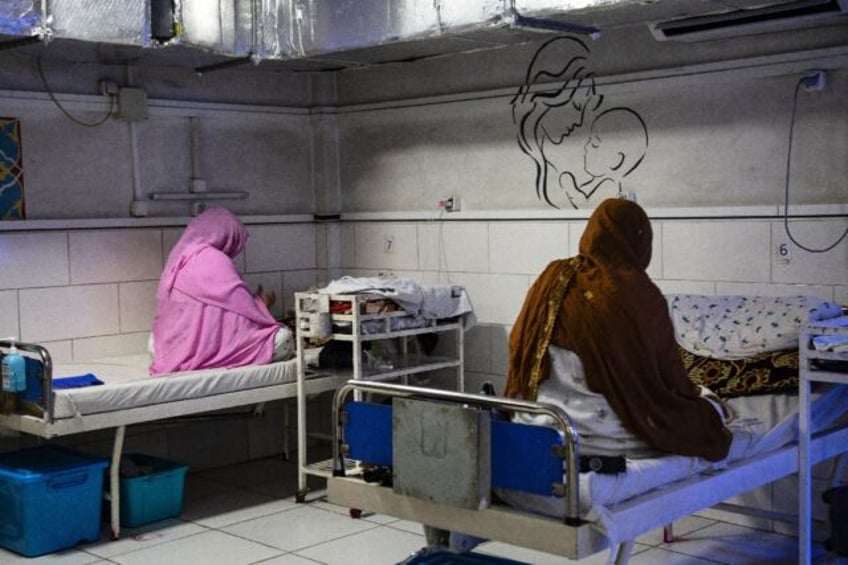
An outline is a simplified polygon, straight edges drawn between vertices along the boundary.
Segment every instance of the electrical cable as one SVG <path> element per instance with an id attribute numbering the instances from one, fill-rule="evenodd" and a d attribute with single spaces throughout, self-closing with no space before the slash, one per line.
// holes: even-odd
<path id="1" fill-rule="evenodd" d="M 442 208 L 438 216 L 438 260 L 437 273 L 439 276 L 439 280 L 441 280 L 442 267 L 442 263 L 444 263 L 444 268 L 445 278 L 448 284 L 450 284 L 450 271 L 447 259 L 447 249 L 444 240 L 443 225 L 444 227 L 444 217 L 446 210 Z"/>
<path id="2" fill-rule="evenodd" d="M 37 70 L 47 93 L 51 100 L 59 109 L 67 117 L 76 124 L 87 127 L 96 127 L 106 122 L 111 116 L 114 109 L 115 101 L 115 96 L 109 95 L 110 103 L 108 111 L 103 118 L 95 122 L 86 122 L 79 119 L 70 114 L 60 103 L 50 88 L 43 70 L 42 63 L 42 58 L 40 55 L 36 60 Z"/>
<path id="3" fill-rule="evenodd" d="M 805 251 L 812 253 L 822 253 L 827 252 L 833 249 L 843 241 L 848 235 L 848 227 L 835 242 L 822 249 L 810 248 L 798 242 L 792 234 L 789 227 L 789 203 L 791 160 L 795 122 L 797 111 L 799 93 L 800 89 L 804 83 L 804 78 L 801 78 L 796 85 L 793 98 L 793 106 L 791 116 L 786 163 L 785 192 L 784 215 L 784 229 L 787 236 L 796 246 Z"/>

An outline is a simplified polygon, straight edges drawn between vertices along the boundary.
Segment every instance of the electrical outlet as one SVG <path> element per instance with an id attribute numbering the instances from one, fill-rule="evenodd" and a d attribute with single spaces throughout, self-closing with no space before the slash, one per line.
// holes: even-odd
<path id="1" fill-rule="evenodd" d="M 808 92 L 817 91 L 821 91 L 825 88 L 826 82 L 826 72 L 823 70 L 810 70 L 802 79 L 803 89 Z"/>
<path id="2" fill-rule="evenodd" d="M 105 96 L 114 96 L 118 94 L 119 90 L 118 84 L 114 81 L 107 79 L 101 79 L 99 85 L 101 94 Z"/>
<path id="3" fill-rule="evenodd" d="M 454 195 L 444 196 L 437 202 L 437 206 L 447 212 L 452 212 L 459 211 L 460 208 L 459 203 L 459 197 Z"/>

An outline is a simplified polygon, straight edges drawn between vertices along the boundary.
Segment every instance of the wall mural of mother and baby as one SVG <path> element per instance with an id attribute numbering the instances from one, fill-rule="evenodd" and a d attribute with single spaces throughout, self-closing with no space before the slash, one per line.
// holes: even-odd
<path id="1" fill-rule="evenodd" d="M 520 150 L 532 159 L 536 173 L 535 186 L 537 197 L 553 208 L 592 208 L 606 198 L 625 194 L 624 179 L 640 166 L 647 152 L 648 134 L 644 119 L 631 108 L 611 105 L 605 97 L 597 92 L 593 73 L 589 65 L 590 50 L 581 39 L 565 36 L 548 40 L 536 51 L 528 67 L 525 81 L 511 101 Z"/>

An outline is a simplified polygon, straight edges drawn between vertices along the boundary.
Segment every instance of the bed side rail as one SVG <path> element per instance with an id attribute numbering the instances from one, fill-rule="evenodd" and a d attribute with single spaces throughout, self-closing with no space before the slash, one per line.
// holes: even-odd
<path id="1" fill-rule="evenodd" d="M 52 390 L 52 377 L 53 370 L 52 359 L 47 349 L 41 345 L 29 343 L 0 339 L 0 349 L 5 354 L 14 345 L 24 356 L 27 360 L 27 385 L 28 391 L 34 384 L 40 386 L 40 395 L 31 391 L 24 397 L 29 401 L 41 412 L 40 416 L 48 423 L 53 423 L 54 401 Z"/>
<path id="2" fill-rule="evenodd" d="M 343 414 L 346 409 L 346 398 L 354 392 L 378 394 L 392 398 L 398 397 L 437 401 L 477 407 L 482 409 L 549 416 L 562 438 L 561 453 L 555 454 L 564 461 L 564 467 L 561 471 L 566 503 L 565 523 L 569 525 L 578 525 L 582 522 L 579 516 L 579 435 L 569 416 L 557 407 L 547 404 L 507 398 L 411 386 L 389 383 L 351 380 L 337 390 L 333 402 L 333 423 L 334 431 L 333 454 L 333 476 L 345 476 L 345 453 L 347 442 L 345 436 L 345 424 Z M 386 459 L 385 450 L 378 455 L 383 463 Z"/>

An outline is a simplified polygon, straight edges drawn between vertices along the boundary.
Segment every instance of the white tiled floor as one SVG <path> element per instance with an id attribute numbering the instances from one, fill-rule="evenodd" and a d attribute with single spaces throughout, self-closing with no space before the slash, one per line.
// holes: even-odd
<path id="1" fill-rule="evenodd" d="M 99 564 L 148 565 L 246 565 L 251 564 L 284 565 L 386 565 L 400 562 L 425 545 L 421 525 L 381 515 L 368 515 L 352 520 L 347 509 L 319 500 L 305 504 L 295 503 L 296 466 L 278 459 L 266 459 L 236 466 L 188 474 L 182 517 L 123 531 L 120 540 L 110 542 L 105 525 L 101 540 L 61 552 L 36 558 L 25 558 L 0 549 L 0 562 L 4 565 L 28 564 L 71 565 Z M 675 524 L 676 542 L 663 544 L 661 530 L 638 538 L 631 563 L 635 565 L 675 564 L 720 564 L 737 565 L 773 563 L 796 564 L 797 544 L 794 538 L 750 529 L 701 517 L 691 517 Z M 478 547 L 475 551 L 539 565 L 563 563 L 564 558 L 490 541 Z M 848 558 L 826 555 L 821 547 L 816 547 L 816 564 L 848 564 Z M 605 564 L 608 554 L 601 553 L 581 561 L 584 565 Z"/>

